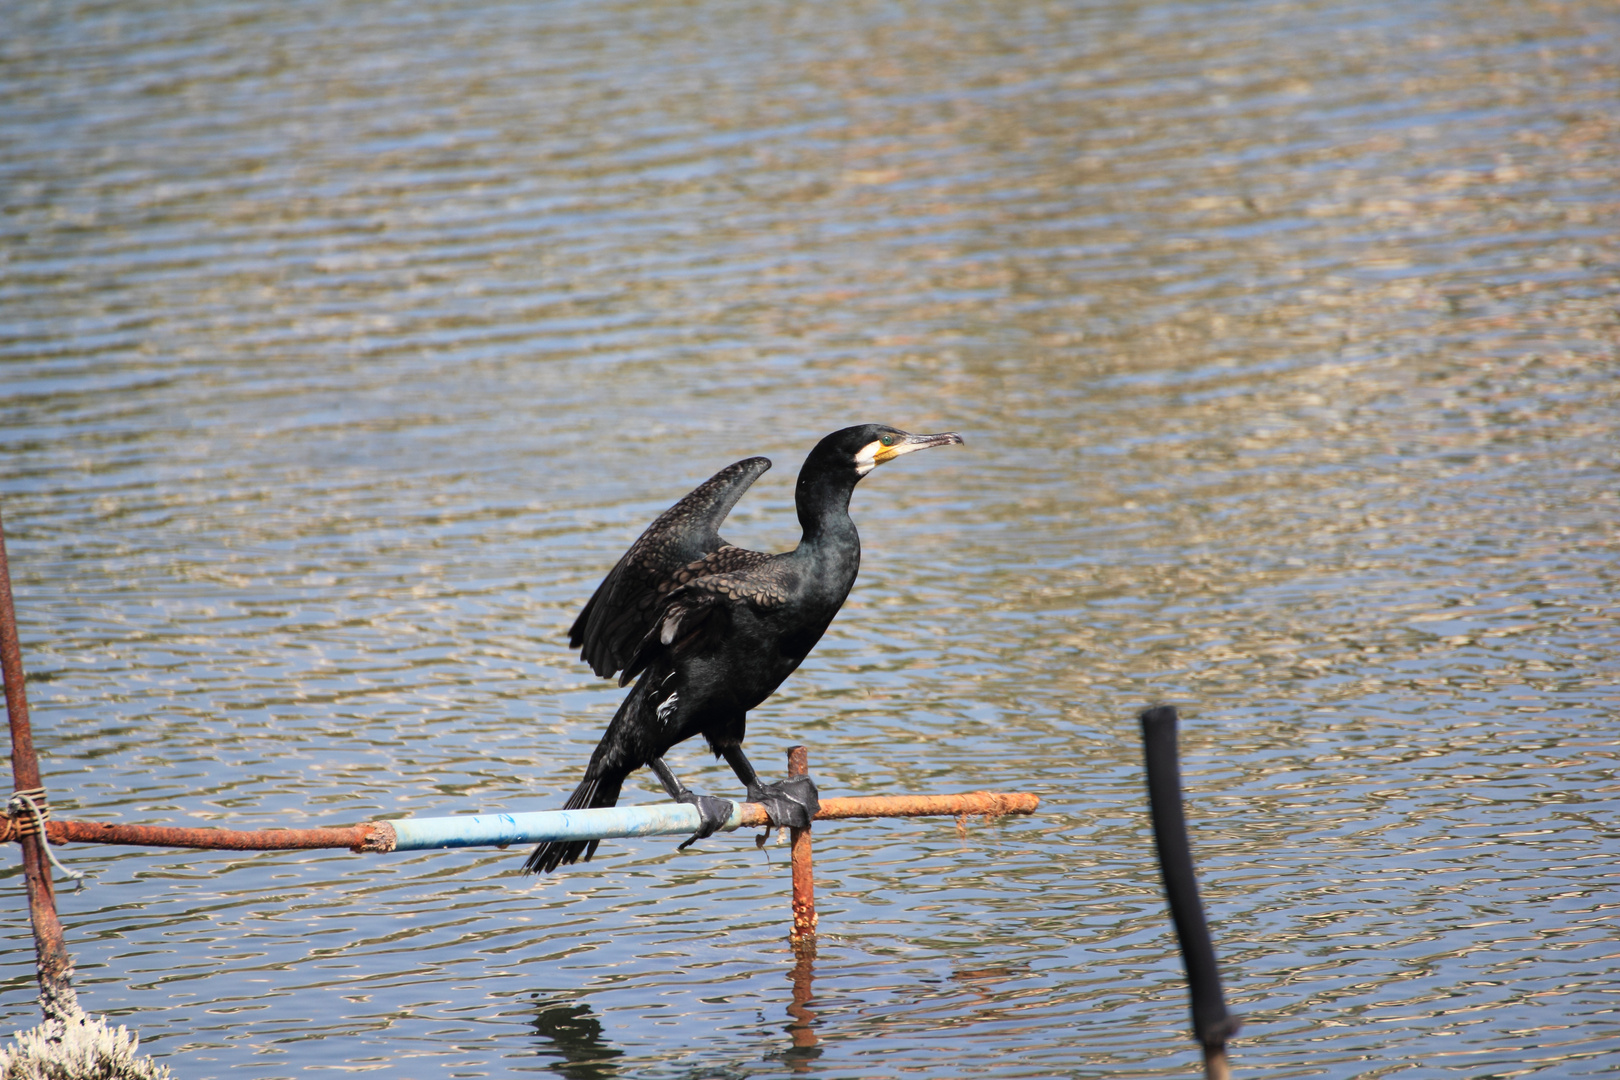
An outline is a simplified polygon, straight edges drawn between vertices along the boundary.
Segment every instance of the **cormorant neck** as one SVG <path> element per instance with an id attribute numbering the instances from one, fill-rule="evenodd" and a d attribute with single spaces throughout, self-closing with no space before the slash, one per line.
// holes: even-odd
<path id="1" fill-rule="evenodd" d="M 817 470 L 808 475 L 802 471 L 796 485 L 796 507 L 803 534 L 801 546 L 816 547 L 829 542 L 834 543 L 853 541 L 858 545 L 858 537 L 848 510 L 851 495 L 860 476 L 853 471 L 830 473 Z"/>

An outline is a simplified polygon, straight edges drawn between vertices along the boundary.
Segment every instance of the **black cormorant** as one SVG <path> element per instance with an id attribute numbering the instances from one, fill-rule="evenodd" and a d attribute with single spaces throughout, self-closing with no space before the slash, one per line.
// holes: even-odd
<path id="1" fill-rule="evenodd" d="M 600 677 L 621 673 L 620 686 L 636 680 L 589 760 L 584 779 L 565 804 L 565 809 L 614 806 L 628 774 L 650 764 L 671 798 L 698 805 L 703 823 L 695 839 L 712 834 L 730 815 L 729 801 L 688 791 L 661 760 L 671 747 L 699 733 L 732 768 L 752 801 L 765 804 L 773 824 L 805 827 L 819 807 L 816 787 L 809 777 L 763 785 L 741 748 L 748 711 L 760 704 L 796 669 L 827 628 L 851 590 L 859 567 L 860 543 L 847 509 L 854 486 L 877 465 L 912 451 L 964 441 L 955 433 L 913 435 L 884 425 L 861 425 L 829 434 L 810 452 L 798 477 L 795 501 L 803 534 L 797 549 L 777 555 L 727 545 L 717 530 L 745 490 L 771 466 L 768 458 L 754 457 L 727 466 L 655 520 L 605 578 L 570 629 L 570 642 Z M 524 864 L 528 872 L 548 872 L 594 854 L 598 841 L 542 842 Z"/>

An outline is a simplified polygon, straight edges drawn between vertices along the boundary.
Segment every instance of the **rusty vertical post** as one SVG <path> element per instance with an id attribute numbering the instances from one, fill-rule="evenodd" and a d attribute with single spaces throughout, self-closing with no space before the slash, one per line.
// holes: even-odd
<path id="1" fill-rule="evenodd" d="M 46 1018 L 66 1020 L 80 1012 L 71 984 L 72 962 L 66 948 L 41 835 L 31 834 L 20 837 L 25 881 L 35 941 L 41 1006 Z M 37 792 L 35 802 L 45 804 L 30 724 L 24 677 L 3 529 L 0 523 L 0 664 L 10 728 L 14 790 L 20 792 Z"/>
<path id="2" fill-rule="evenodd" d="M 791 855 L 793 886 L 793 927 L 789 939 L 796 944 L 813 941 L 818 920 L 815 908 L 811 828 L 799 829 L 791 829 Z M 808 776 L 808 751 L 803 745 L 790 748 L 788 758 L 788 774 L 790 778 Z"/>
<path id="3" fill-rule="evenodd" d="M 819 1040 L 813 1026 L 816 1014 L 807 1007 L 813 995 L 813 967 L 816 954 L 816 933 L 817 918 L 814 899 L 811 829 L 791 829 L 791 858 L 793 882 L 793 924 L 790 938 L 795 954 L 795 966 L 791 977 L 793 1004 L 787 1009 L 792 1019 L 788 1029 L 796 1055 L 790 1054 L 789 1061 L 794 1073 L 806 1071 L 809 1063 L 803 1055 L 816 1055 Z M 808 750 L 802 745 L 789 749 L 788 772 L 790 778 L 808 775 Z"/>

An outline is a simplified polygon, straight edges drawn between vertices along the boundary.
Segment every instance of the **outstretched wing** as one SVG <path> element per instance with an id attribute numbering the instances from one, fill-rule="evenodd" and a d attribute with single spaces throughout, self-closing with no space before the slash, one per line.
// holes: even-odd
<path id="1" fill-rule="evenodd" d="M 742 460 L 719 471 L 655 520 L 603 580 L 570 629 L 570 643 L 598 676 L 609 677 L 624 668 L 651 626 L 666 594 L 697 577 L 731 571 L 770 557 L 727 545 L 717 530 L 745 490 L 772 465 L 767 458 L 755 457 Z"/>
<path id="2" fill-rule="evenodd" d="M 730 624 L 733 610 L 744 604 L 762 611 L 784 604 L 796 583 L 778 558 L 760 553 L 742 552 L 752 557 L 745 566 L 726 572 L 697 576 L 669 593 L 624 668 L 620 685 L 628 684 L 660 654 L 675 658 L 724 633 Z M 724 548 L 718 554 L 744 549 Z"/>

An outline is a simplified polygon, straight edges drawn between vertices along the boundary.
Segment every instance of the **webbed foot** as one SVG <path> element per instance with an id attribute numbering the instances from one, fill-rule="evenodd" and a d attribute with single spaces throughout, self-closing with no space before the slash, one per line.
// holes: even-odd
<path id="1" fill-rule="evenodd" d="M 820 807 L 818 788 L 811 777 L 803 776 L 766 784 L 753 784 L 748 787 L 748 800 L 764 805 L 772 827 L 808 828 Z"/>
<path id="2" fill-rule="evenodd" d="M 676 801 L 693 805 L 699 809 L 701 823 L 697 832 L 681 844 L 677 850 L 683 850 L 700 839 L 708 837 L 723 827 L 729 821 L 733 808 L 733 803 L 727 799 L 695 793 L 683 788 Z"/>

